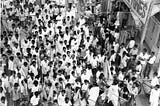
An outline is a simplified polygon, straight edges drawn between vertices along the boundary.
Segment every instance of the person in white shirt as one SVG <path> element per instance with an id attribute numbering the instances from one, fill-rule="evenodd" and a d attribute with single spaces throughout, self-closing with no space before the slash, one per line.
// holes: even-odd
<path id="1" fill-rule="evenodd" d="M 35 92 L 33 96 L 31 98 L 30 102 L 32 105 L 33 106 L 38 106 L 38 105 L 40 101 L 40 97 L 38 92 Z"/>
<path id="2" fill-rule="evenodd" d="M 138 53 L 138 45 L 136 43 L 135 46 L 130 50 L 130 54 L 133 55 L 137 55 Z"/>
<path id="3" fill-rule="evenodd" d="M 131 95 L 131 99 L 132 99 L 134 104 L 136 104 L 136 97 L 138 94 L 138 84 L 135 82 L 134 82 L 132 87 L 129 91 Z"/>
<path id="4" fill-rule="evenodd" d="M 134 37 L 133 39 L 132 37 L 128 45 L 127 44 L 127 48 L 130 49 L 127 51 L 131 51 L 129 50 L 132 49 L 134 47 L 135 43 Z"/>
<path id="5" fill-rule="evenodd" d="M 36 79 L 33 83 L 33 85 L 31 89 L 31 92 L 34 93 L 40 91 L 40 87 L 37 80 Z"/>
<path id="6" fill-rule="evenodd" d="M 7 106 L 7 101 L 5 97 L 6 96 L 2 96 L 0 99 L 1 101 L 0 102 L 0 106 Z"/>
<path id="7" fill-rule="evenodd" d="M 92 67 L 95 68 L 97 67 L 98 63 L 96 55 L 94 54 L 92 59 L 91 60 Z"/>
<path id="8" fill-rule="evenodd" d="M 123 52 L 123 55 L 121 61 L 120 67 L 123 68 L 127 67 L 127 62 L 129 59 L 129 57 L 128 57 L 126 52 Z"/>
<path id="9" fill-rule="evenodd" d="M 28 63 L 26 62 L 24 62 L 20 69 L 20 71 L 19 71 L 24 78 L 26 78 L 28 76 L 29 66 L 28 68 Z"/>
<path id="10" fill-rule="evenodd" d="M 34 74 L 34 76 L 37 76 L 38 74 L 37 68 L 36 61 L 33 61 L 31 67 L 30 65 L 30 69 L 29 72 Z"/>
<path id="11" fill-rule="evenodd" d="M 10 90 L 9 77 L 4 73 L 2 73 L 2 78 L 1 78 L 3 85 L 6 89 L 7 90 L 9 91 Z"/>
<path id="12" fill-rule="evenodd" d="M 122 81 L 123 81 L 124 77 L 124 75 L 122 71 L 120 71 L 118 77 L 119 80 Z"/>
<path id="13" fill-rule="evenodd" d="M 159 102 L 158 104 L 159 101 L 160 93 L 159 91 L 160 91 L 159 89 L 159 85 L 158 85 L 154 86 L 154 87 L 151 91 L 149 100 L 150 106 L 158 106 Z"/>
<path id="14" fill-rule="evenodd" d="M 136 73 L 141 76 L 142 66 L 140 62 L 141 61 L 138 61 L 136 67 Z"/>
<path id="15" fill-rule="evenodd" d="M 9 56 L 9 62 L 8 63 L 9 67 L 8 65 L 9 72 L 10 74 L 13 70 L 14 72 L 15 67 L 14 66 L 14 57 L 12 55 L 10 58 Z"/>
<path id="16" fill-rule="evenodd" d="M 137 56 L 138 60 L 141 62 L 142 66 L 142 72 L 144 75 L 144 71 L 146 66 L 146 61 L 148 60 L 149 56 L 147 52 L 147 49 L 145 47 L 142 52 Z"/>
<path id="17" fill-rule="evenodd" d="M 156 59 L 155 52 L 152 52 L 151 55 L 148 60 L 147 63 L 145 70 L 145 72 L 144 77 L 145 77 L 149 78 L 150 72 L 152 69 L 152 67 Z"/>
<path id="18" fill-rule="evenodd" d="M 96 101 L 99 95 L 100 88 L 96 85 L 94 86 L 89 90 L 89 95 L 88 93 L 89 97 L 88 98 L 89 106 L 95 106 Z"/>
<path id="19" fill-rule="evenodd" d="M 110 60 L 109 58 L 110 65 L 112 61 L 115 62 L 116 54 L 114 50 L 112 50 L 111 53 Z"/>
<path id="20" fill-rule="evenodd" d="M 82 68 L 81 63 L 77 63 L 76 73 L 78 77 L 82 75 L 81 74 Z"/>
<path id="21" fill-rule="evenodd" d="M 43 57 L 45 58 L 41 61 L 42 72 L 45 76 L 46 75 L 48 71 L 48 62 L 47 57 Z"/>
<path id="22" fill-rule="evenodd" d="M 65 103 L 64 101 L 63 106 L 72 106 L 72 105 L 68 97 L 66 97 L 65 99 Z"/>
<path id="23" fill-rule="evenodd" d="M 86 93 L 88 89 L 89 85 L 89 81 L 88 80 L 84 80 L 84 84 L 82 86 L 82 91 Z"/>
<path id="24" fill-rule="evenodd" d="M 61 94 L 58 95 L 58 102 L 59 106 L 63 106 L 64 102 L 65 104 L 65 99 L 66 95 L 65 94 L 65 90 L 61 90 L 63 91 L 59 93 Z"/>
<path id="25" fill-rule="evenodd" d="M 119 92 L 118 81 L 116 80 L 114 80 L 112 85 L 111 85 L 108 90 L 108 96 L 107 94 L 108 98 L 109 101 L 107 102 L 111 101 L 112 101 L 112 102 L 114 106 L 118 106 L 118 104 L 119 100 L 118 102 L 119 96 Z"/>
<path id="26" fill-rule="evenodd" d="M 90 80 L 90 79 L 88 75 L 87 74 L 86 70 L 84 68 L 83 73 L 81 76 L 81 80 L 83 84 L 85 80 L 91 81 Z"/>
<path id="27" fill-rule="evenodd" d="M 79 25 L 82 26 L 86 21 L 82 15 L 81 18 L 77 21 L 79 21 Z"/>
<path id="28" fill-rule="evenodd" d="M 159 85 L 159 80 L 157 76 L 158 75 L 156 71 L 153 75 L 153 77 L 151 81 L 151 86 L 153 87 L 157 85 Z"/>
<path id="29" fill-rule="evenodd" d="M 114 51 L 117 52 L 119 48 L 119 43 L 118 42 L 114 42 L 113 44 L 114 48 Z"/>
<path id="30" fill-rule="evenodd" d="M 119 39 L 119 34 L 120 36 L 119 31 L 120 30 L 116 29 L 115 32 L 114 36 L 116 41 L 120 40 Z"/>

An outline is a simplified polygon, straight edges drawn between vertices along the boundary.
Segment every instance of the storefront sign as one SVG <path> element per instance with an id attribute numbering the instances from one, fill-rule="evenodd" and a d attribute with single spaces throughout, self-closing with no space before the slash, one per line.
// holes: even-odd
<path id="1" fill-rule="evenodd" d="M 129 8 L 131 8 L 131 9 L 138 17 L 143 23 L 145 23 L 149 10 L 151 2 L 151 0 L 124 0 L 124 1 Z"/>

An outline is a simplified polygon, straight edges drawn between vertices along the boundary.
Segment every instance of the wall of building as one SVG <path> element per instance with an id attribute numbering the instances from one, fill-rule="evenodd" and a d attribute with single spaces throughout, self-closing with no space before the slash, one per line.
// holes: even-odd
<path id="1" fill-rule="evenodd" d="M 160 25 L 159 20 L 158 22 L 154 16 L 150 18 L 149 21 L 149 22 L 145 38 L 145 41 L 151 50 L 152 51 L 154 51 L 156 53 L 157 57 L 156 63 L 158 63 L 160 58 L 160 52 L 159 54 L 160 50 L 159 43 L 158 43 L 160 39 L 159 40 L 160 34 Z"/>

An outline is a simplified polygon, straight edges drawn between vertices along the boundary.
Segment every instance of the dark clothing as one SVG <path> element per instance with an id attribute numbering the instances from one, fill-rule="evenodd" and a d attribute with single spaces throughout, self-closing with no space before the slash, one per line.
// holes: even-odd
<path id="1" fill-rule="evenodd" d="M 145 77 L 149 78 L 150 72 L 152 68 L 152 64 L 147 63 L 144 73 L 144 77 Z"/>
<path id="2" fill-rule="evenodd" d="M 72 5 L 72 3 L 68 3 L 68 6 L 71 11 Z"/>
<path id="3" fill-rule="evenodd" d="M 115 63 L 116 68 L 117 67 L 120 66 L 121 60 L 121 56 L 118 54 L 116 54 Z"/>

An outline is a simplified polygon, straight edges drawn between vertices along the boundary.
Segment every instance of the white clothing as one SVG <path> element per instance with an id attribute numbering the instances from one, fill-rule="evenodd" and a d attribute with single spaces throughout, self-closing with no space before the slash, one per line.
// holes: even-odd
<path id="1" fill-rule="evenodd" d="M 119 48 L 119 44 L 118 43 L 114 43 L 113 45 L 114 47 L 114 51 L 117 52 Z"/>
<path id="2" fill-rule="evenodd" d="M 160 94 L 159 90 L 152 89 L 151 92 L 149 100 L 150 104 L 150 106 L 158 106 L 158 102 L 159 100 Z"/>
<path id="3" fill-rule="evenodd" d="M 83 75 L 82 73 L 81 78 L 83 84 L 85 79 L 86 80 L 90 81 L 90 77 L 86 74 L 88 73 L 84 74 Z"/>
<path id="4" fill-rule="evenodd" d="M 119 89 L 118 85 L 111 85 L 109 88 L 108 92 L 108 96 L 109 100 L 111 100 L 114 106 L 118 106 L 118 102 L 119 94 L 118 89 Z"/>
<path id="5" fill-rule="evenodd" d="M 122 80 L 123 82 L 124 76 L 121 72 L 118 76 L 118 78 L 121 82 Z"/>
<path id="6" fill-rule="evenodd" d="M 41 64 L 42 68 L 42 73 L 45 74 L 46 74 L 48 70 L 47 71 L 48 65 L 48 61 L 42 60 Z"/>
<path id="7" fill-rule="evenodd" d="M 34 106 L 38 105 L 40 98 L 38 95 L 37 99 L 35 95 L 33 96 L 32 97 L 30 101 L 30 103 Z"/>
<path id="8" fill-rule="evenodd" d="M 114 35 L 115 39 L 118 40 L 119 38 L 119 36 L 120 34 L 116 32 Z"/>
<path id="9" fill-rule="evenodd" d="M 148 63 L 153 64 L 154 64 L 154 63 L 156 60 L 156 56 L 154 56 L 150 58 L 148 62 Z"/>
<path id="10" fill-rule="evenodd" d="M 141 64 L 136 66 L 136 71 L 138 71 L 137 74 L 141 74 L 140 73 L 142 70 L 142 65 Z"/>
<path id="11" fill-rule="evenodd" d="M 81 75 L 82 67 L 78 67 L 76 68 L 77 74 L 77 75 Z"/>
<path id="12" fill-rule="evenodd" d="M 132 48 L 130 51 L 130 54 L 133 55 L 137 55 L 138 51 L 137 47 L 136 49 Z"/>
<path id="13" fill-rule="evenodd" d="M 83 84 L 82 86 L 82 90 L 87 91 L 89 86 L 88 84 Z"/>
<path id="14" fill-rule="evenodd" d="M 8 65 L 9 63 L 8 69 L 10 70 L 14 70 L 14 62 L 10 60 L 9 59 Z"/>
<path id="15" fill-rule="evenodd" d="M 133 48 L 135 44 L 135 40 L 131 40 L 128 45 L 128 48 Z"/>
<path id="16" fill-rule="evenodd" d="M 115 61 L 116 56 L 115 52 L 110 58 L 111 59 L 108 61 L 112 62 L 110 61 Z"/>
<path id="17" fill-rule="evenodd" d="M 99 87 L 93 87 L 89 90 L 89 97 L 88 100 L 90 101 L 91 104 L 93 103 L 91 101 L 94 101 L 94 105 L 99 95 L 99 91 L 100 91 Z M 89 106 L 92 106 L 92 105 L 89 105 Z M 95 106 L 95 105 L 94 106 Z"/>
<path id="18" fill-rule="evenodd" d="M 71 102 L 67 102 L 69 103 L 63 103 L 63 106 L 71 106 L 72 105 Z"/>
<path id="19" fill-rule="evenodd" d="M 144 54 L 141 52 L 138 57 L 144 59 L 139 61 L 142 63 L 140 64 L 144 64 L 142 65 L 146 64 L 146 60 L 150 57 L 149 56 L 147 53 Z"/>
<path id="20" fill-rule="evenodd" d="M 122 68 L 127 67 L 127 60 L 130 58 L 126 56 L 124 56 L 121 61 L 121 66 Z"/>
<path id="21" fill-rule="evenodd" d="M 154 77 L 151 82 L 151 86 L 153 87 L 157 85 L 159 85 L 159 79 L 156 77 Z"/>
<path id="22" fill-rule="evenodd" d="M 65 102 L 65 95 L 63 96 L 60 92 L 60 95 L 58 97 L 58 102 L 59 106 L 63 106 L 63 105 Z"/>
<path id="23" fill-rule="evenodd" d="M 39 91 L 40 87 L 38 86 L 36 87 L 34 86 L 33 85 L 31 90 L 33 93 Z"/>
<path id="24" fill-rule="evenodd" d="M 37 67 L 34 67 L 32 64 L 30 67 L 30 72 L 34 73 L 34 76 L 37 76 L 38 74 Z"/>
<path id="25" fill-rule="evenodd" d="M 7 101 L 5 99 L 5 103 L 0 102 L 0 106 L 7 106 Z"/>

